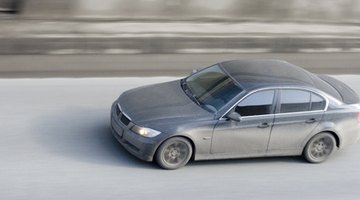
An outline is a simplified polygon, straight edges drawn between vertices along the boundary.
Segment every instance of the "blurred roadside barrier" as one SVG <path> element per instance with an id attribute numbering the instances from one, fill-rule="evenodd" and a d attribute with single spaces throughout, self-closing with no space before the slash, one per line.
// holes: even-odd
<path id="1" fill-rule="evenodd" d="M 15 20 L 0 20 L 0 54 L 141 54 L 164 53 L 271 53 L 293 53 L 300 52 L 304 53 L 333 52 L 360 52 L 360 27 L 356 24 L 331 24 L 276 22 L 258 22 L 254 21 L 244 22 L 204 22 L 196 21 L 170 22 L 164 21 L 160 22 L 152 21 L 145 22 L 129 21 L 56 21 L 34 20 Z"/>

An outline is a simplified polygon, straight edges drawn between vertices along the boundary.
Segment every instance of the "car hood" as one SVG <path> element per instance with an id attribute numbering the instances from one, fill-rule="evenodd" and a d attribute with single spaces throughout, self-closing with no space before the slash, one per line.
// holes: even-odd
<path id="1" fill-rule="evenodd" d="M 185 94 L 181 87 L 180 80 L 168 82 L 153 85 L 145 86 L 126 91 L 120 96 L 118 101 L 123 112 L 128 116 L 129 116 L 134 123 L 145 126 L 154 125 L 153 123 L 173 123 L 177 121 L 182 124 L 185 121 L 212 119 L 213 115 L 196 104 Z"/>

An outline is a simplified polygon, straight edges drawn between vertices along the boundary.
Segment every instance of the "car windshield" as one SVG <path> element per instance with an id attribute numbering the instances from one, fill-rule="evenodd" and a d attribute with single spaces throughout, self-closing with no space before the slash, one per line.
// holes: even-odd
<path id="1" fill-rule="evenodd" d="M 184 90 L 188 95 L 191 98 L 200 105 L 213 112 L 215 112 L 219 110 L 237 95 L 243 90 L 240 86 L 233 81 L 218 65 L 214 65 L 190 76 L 182 81 L 182 85 Z"/>

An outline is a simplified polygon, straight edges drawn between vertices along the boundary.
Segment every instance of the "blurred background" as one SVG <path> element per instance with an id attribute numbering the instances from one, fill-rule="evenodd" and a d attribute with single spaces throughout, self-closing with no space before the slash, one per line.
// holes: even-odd
<path id="1" fill-rule="evenodd" d="M 339 0 L 335 1 L 323 0 L 224 0 L 220 1 L 212 0 L 0 0 L 0 71 L 2 76 L 8 76 L 12 73 L 53 72 L 60 76 L 70 69 L 80 75 L 90 71 L 97 76 L 144 74 L 144 70 L 151 70 L 156 74 L 171 74 L 174 70 L 181 74 L 190 69 L 197 68 L 228 59 L 249 58 L 276 58 L 288 60 L 307 67 L 311 71 L 328 73 L 337 72 L 344 72 L 358 73 L 357 63 L 360 51 L 360 0 Z M 328 71 L 322 69 L 329 67 Z"/>
<path id="2" fill-rule="evenodd" d="M 340 0 L 336 1 L 320 0 L 313 1 L 311 0 L 224 0 L 222 1 L 212 0 L 113 0 L 0 0 L 1 11 L 5 13 L 10 13 L 18 15 L 28 18 L 51 19 L 75 19 L 84 18 L 131 19 L 141 19 L 145 18 L 174 20 L 185 19 L 191 20 L 201 18 L 220 19 L 241 20 L 250 19 L 255 20 L 306 21 L 348 22 L 358 22 L 359 17 L 360 1 L 356 0 Z"/>

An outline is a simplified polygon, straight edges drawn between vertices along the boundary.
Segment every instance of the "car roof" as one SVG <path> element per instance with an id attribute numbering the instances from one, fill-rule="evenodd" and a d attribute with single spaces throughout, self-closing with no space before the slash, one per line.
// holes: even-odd
<path id="1" fill-rule="evenodd" d="M 225 71 L 243 87 L 247 90 L 250 90 L 258 88 L 267 87 L 292 86 L 307 86 L 314 87 L 314 83 L 313 79 L 310 74 L 310 73 L 299 67 L 282 60 L 258 59 L 248 59 L 246 60 L 235 60 L 219 63 Z"/>
<path id="2" fill-rule="evenodd" d="M 227 61 L 219 63 L 222 68 L 246 90 L 250 91 L 251 90 L 268 87 L 289 87 L 287 86 L 297 87 L 301 88 L 308 87 L 320 90 L 330 95 L 339 100 L 342 100 L 341 94 L 332 86 L 318 76 L 305 70 L 302 68 L 295 65 L 282 60 L 266 59 L 247 59 L 243 60 L 237 60 Z"/>

